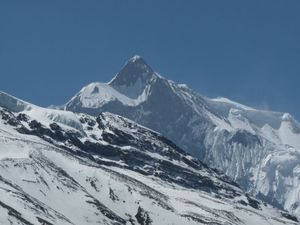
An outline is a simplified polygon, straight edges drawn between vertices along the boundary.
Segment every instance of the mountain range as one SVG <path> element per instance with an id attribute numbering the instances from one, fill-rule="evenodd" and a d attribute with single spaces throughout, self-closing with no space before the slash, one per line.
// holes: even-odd
<path id="1" fill-rule="evenodd" d="M 165 78 L 156 72 L 138 55 L 128 60 L 119 73 L 108 83 L 92 83 L 82 89 L 64 105 L 45 108 L 37 106 L 0 91 L 0 225 L 64 225 L 125 224 L 129 225 L 194 224 L 234 225 L 247 224 L 298 224 L 300 209 L 299 203 L 300 197 L 299 173 L 300 151 L 300 124 L 290 114 L 260 110 L 240 104 L 225 98 L 212 99 L 197 93 L 184 84 L 178 84 Z"/>
<path id="2" fill-rule="evenodd" d="M 230 100 L 222 97 L 216 98 L 209 98 L 194 91 L 184 84 L 178 84 L 163 77 L 149 66 L 141 56 L 135 56 L 129 60 L 110 82 L 104 83 L 95 82 L 84 87 L 69 101 L 65 105 L 55 108 L 97 116 L 103 112 L 110 112 L 130 119 L 144 126 L 161 133 L 180 147 L 212 168 L 218 169 L 239 184 L 243 190 L 279 208 L 284 209 L 295 215 L 300 215 L 300 126 L 299 122 L 287 113 L 275 112 L 256 109 Z"/>
<path id="3" fill-rule="evenodd" d="M 117 224 L 140 225 L 163 224 L 213 224 L 217 225 L 262 224 L 297 224 L 297 218 L 247 194 L 230 178 L 216 170 L 210 168 L 199 160 L 184 151 L 162 135 L 121 116 L 106 112 L 95 117 L 87 114 L 44 108 L 26 102 L 0 91 L 0 225 L 74 225 Z"/>

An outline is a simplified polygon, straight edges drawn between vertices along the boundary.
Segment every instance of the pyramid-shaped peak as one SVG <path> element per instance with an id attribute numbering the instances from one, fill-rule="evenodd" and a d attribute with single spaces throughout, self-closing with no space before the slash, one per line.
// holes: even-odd
<path id="1" fill-rule="evenodd" d="M 145 83 L 150 80 L 155 76 L 155 72 L 153 70 L 146 62 L 141 56 L 135 55 L 126 62 L 126 63 L 119 73 L 114 77 L 110 83 L 113 87 L 126 86 L 130 86 L 134 84 L 140 80 L 140 82 Z"/>
<path id="2" fill-rule="evenodd" d="M 127 61 L 125 65 L 122 69 L 122 70 L 130 68 L 141 69 L 139 70 L 144 70 L 144 72 L 153 72 L 153 70 L 152 69 L 142 57 L 138 55 L 135 55 Z"/>

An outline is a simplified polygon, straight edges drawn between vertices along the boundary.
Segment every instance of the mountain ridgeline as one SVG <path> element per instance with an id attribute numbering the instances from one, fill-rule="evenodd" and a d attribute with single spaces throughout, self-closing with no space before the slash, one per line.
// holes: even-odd
<path id="1" fill-rule="evenodd" d="M 300 163 L 300 125 L 290 114 L 277 112 L 259 110 L 237 103 L 225 98 L 219 98 L 211 99 L 199 94 L 192 90 L 186 85 L 178 84 L 163 77 L 156 72 L 139 56 L 135 56 L 127 62 L 118 74 L 109 83 L 93 83 L 83 88 L 69 101 L 60 108 L 78 113 L 85 113 L 96 116 L 103 112 L 110 112 L 127 118 L 161 133 L 177 145 L 202 161 L 212 168 L 216 168 L 230 177 L 235 181 L 246 191 L 280 208 L 285 209 L 296 215 L 300 215 L 300 187 L 299 183 L 300 173 L 299 167 Z"/>
<path id="2" fill-rule="evenodd" d="M 243 192 L 232 179 L 216 170 L 210 168 L 199 160 L 184 151 L 162 135 L 121 116 L 106 112 L 101 113 L 95 117 L 87 114 L 43 108 L 23 101 L 0 91 L 0 225 L 94 225 L 98 224 L 117 225 L 136 225 L 185 224 L 189 225 L 204 224 L 227 225 L 254 224 L 297 224 L 297 218 L 282 210 L 277 209 Z"/>

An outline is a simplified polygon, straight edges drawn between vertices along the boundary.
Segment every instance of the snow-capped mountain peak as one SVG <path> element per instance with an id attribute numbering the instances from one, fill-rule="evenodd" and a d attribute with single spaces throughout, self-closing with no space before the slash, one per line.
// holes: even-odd
<path id="1" fill-rule="evenodd" d="M 109 83 L 110 86 L 114 88 L 121 93 L 131 98 L 136 98 L 140 95 L 141 95 L 147 84 L 149 84 L 153 79 L 157 78 L 157 76 L 153 70 L 146 62 L 142 57 L 136 55 L 130 59 L 129 59 L 125 65 L 121 70 Z"/>
<path id="2" fill-rule="evenodd" d="M 93 84 L 86 87 L 65 105 L 65 109 L 76 112 L 84 112 L 96 116 L 100 113 L 107 111 L 123 116 L 161 133 L 173 141 L 179 146 L 208 164 L 224 172 L 236 181 L 246 190 L 255 193 L 273 203 L 277 201 L 277 204 L 295 214 L 300 214 L 300 191 L 298 183 L 299 170 L 296 163 L 289 168 L 291 177 L 287 177 L 283 169 L 288 163 L 288 158 L 293 156 L 300 165 L 300 155 L 293 152 L 300 152 L 300 124 L 288 114 L 257 109 L 221 97 L 212 99 L 199 94 L 187 87 L 168 80 L 160 76 L 140 57 L 136 56 L 129 60 L 122 69 L 110 83 L 101 85 L 94 90 Z M 283 152 L 289 156 L 281 161 L 275 160 L 278 165 L 262 163 L 269 157 L 275 158 Z"/>
<path id="3" fill-rule="evenodd" d="M 78 106 L 88 109 L 93 109 L 101 107 L 105 105 L 110 102 L 115 102 L 116 104 L 120 104 L 128 106 L 134 106 L 138 105 L 147 100 L 150 90 L 151 86 L 158 80 L 163 78 L 159 75 L 153 71 L 153 70 L 145 61 L 141 56 L 135 56 L 130 59 L 126 63 L 121 70 L 110 82 L 106 83 L 95 82 L 88 85 L 83 88 L 66 104 L 65 103 L 65 108 L 73 107 Z"/>
<path id="4" fill-rule="evenodd" d="M 143 60 L 144 61 L 142 57 L 139 55 L 134 55 L 133 57 L 128 60 L 128 62 L 134 63 L 139 60 Z"/>

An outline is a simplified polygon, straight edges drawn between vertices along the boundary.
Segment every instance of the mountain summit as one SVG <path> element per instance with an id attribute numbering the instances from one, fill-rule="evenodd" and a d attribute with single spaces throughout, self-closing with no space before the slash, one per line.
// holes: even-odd
<path id="1" fill-rule="evenodd" d="M 260 110 L 237 103 L 225 98 L 212 99 L 201 95 L 192 90 L 185 85 L 179 85 L 160 76 L 140 57 L 136 56 L 129 60 L 112 81 L 108 83 L 93 83 L 85 87 L 79 92 L 65 105 L 65 109 L 76 112 L 83 112 L 96 116 L 106 111 L 126 117 L 163 134 L 179 146 L 208 164 L 210 167 L 217 168 L 238 182 L 244 189 L 277 206 L 283 207 L 296 215 L 300 215 L 300 187 L 298 183 L 300 159 L 300 124 L 293 118 L 284 113 Z"/>
<path id="2" fill-rule="evenodd" d="M 72 98 L 64 107 L 66 109 L 72 108 L 74 110 L 81 107 L 86 109 L 90 113 L 95 115 L 101 113 L 98 111 L 93 113 L 91 109 L 98 109 L 103 106 L 110 102 L 115 102 L 116 104 L 120 104 L 129 106 L 133 106 L 138 105 L 145 101 L 148 97 L 150 93 L 150 90 L 157 80 L 162 79 L 145 61 L 142 57 L 136 55 L 130 59 L 126 63 L 121 70 L 110 82 L 106 83 L 102 83 L 96 82 L 92 83 L 85 87 Z"/>
<path id="3" fill-rule="evenodd" d="M 118 74 L 109 82 L 110 87 L 111 86 L 123 94 L 127 95 L 129 97 L 133 98 L 137 98 L 142 92 L 146 85 L 150 83 L 153 78 L 156 77 L 155 73 L 152 69 L 145 61 L 141 56 L 135 55 L 135 56 L 128 60 L 128 61 Z"/>

